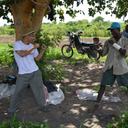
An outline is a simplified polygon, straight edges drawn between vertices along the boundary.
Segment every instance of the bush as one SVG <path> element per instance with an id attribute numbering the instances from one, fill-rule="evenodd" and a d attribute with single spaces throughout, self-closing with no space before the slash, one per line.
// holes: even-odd
<path id="1" fill-rule="evenodd" d="M 41 60 L 37 62 L 36 62 L 40 69 L 42 73 L 43 79 L 46 80 L 50 80 L 62 82 L 60 81 L 64 80 L 65 73 L 62 69 L 63 66 L 61 64 L 51 65 L 53 64 L 48 64 L 48 61 L 47 61 L 49 54 L 50 49 L 54 49 L 57 44 L 58 46 L 58 42 L 59 44 L 61 37 L 62 39 L 61 35 L 58 34 L 60 33 L 54 34 L 53 38 L 49 38 L 49 33 L 45 33 L 45 32 L 41 34 L 40 35 L 40 30 L 36 36 L 36 39 L 35 44 L 36 42 L 40 44 L 40 45 L 45 44 L 47 47 L 46 51 L 45 51 L 43 56 Z M 40 53 L 41 49 L 41 48 L 38 49 Z M 54 51 L 51 52 L 54 54 Z M 52 55 L 51 58 L 53 61 Z"/>
<path id="2" fill-rule="evenodd" d="M 105 31 L 103 30 L 97 30 L 96 32 L 96 36 L 99 37 L 105 37 Z"/>
<path id="3" fill-rule="evenodd" d="M 8 66 L 6 65 L 11 66 L 12 65 L 14 58 L 13 51 L 12 47 L 13 48 L 12 44 L 7 45 L 9 44 L 0 43 L 0 66 Z"/>
<path id="4" fill-rule="evenodd" d="M 9 35 L 14 35 L 15 34 L 15 30 L 13 29 L 9 29 L 8 32 Z"/>
<path id="5" fill-rule="evenodd" d="M 23 120 L 22 122 L 17 119 L 16 118 L 15 114 L 10 121 L 5 121 L 1 124 L 3 125 L 0 125 L 0 128 L 50 128 L 52 127 L 48 126 L 47 122 L 45 122 L 41 124 L 37 123 L 39 122 L 36 123 L 28 122 L 27 125 L 26 125 Z"/>
<path id="6" fill-rule="evenodd" d="M 119 121 L 115 121 L 115 118 L 114 117 L 112 118 L 113 122 L 108 124 L 107 127 L 108 128 L 128 128 L 128 111 L 124 111 L 122 115 L 121 113 L 119 116 Z"/>

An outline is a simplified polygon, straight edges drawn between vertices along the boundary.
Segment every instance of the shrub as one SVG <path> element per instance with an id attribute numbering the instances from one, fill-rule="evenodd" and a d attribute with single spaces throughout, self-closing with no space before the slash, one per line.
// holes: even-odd
<path id="1" fill-rule="evenodd" d="M 41 34 L 40 30 L 36 36 L 36 39 L 35 44 L 36 42 L 40 44 L 40 45 L 45 44 L 47 47 L 46 51 L 45 51 L 43 56 L 41 60 L 37 62 L 37 64 L 39 67 L 42 73 L 43 79 L 46 80 L 52 80 L 62 82 L 60 81 L 64 80 L 65 73 L 62 69 L 63 66 L 61 64 L 51 65 L 53 64 L 48 64 L 47 57 L 49 53 L 50 49 L 56 48 L 55 47 L 57 44 L 58 46 L 58 42 L 59 44 L 61 37 L 62 39 L 61 34 L 60 36 L 58 32 L 56 36 L 56 34 L 54 34 L 53 38 L 49 38 L 49 33 L 45 33 L 45 32 Z M 38 49 L 40 53 L 41 49 L 41 48 Z M 52 55 L 51 58 L 53 61 Z"/>
<path id="2" fill-rule="evenodd" d="M 15 34 L 15 30 L 13 29 L 9 29 L 8 32 L 9 35 L 14 35 Z"/>
<path id="3" fill-rule="evenodd" d="M 10 121 L 3 121 L 2 125 L 0 125 L 0 128 L 50 128 L 52 127 L 48 126 L 47 122 L 45 122 L 41 124 L 40 125 L 37 121 L 36 123 L 28 122 L 27 125 L 23 122 L 25 121 L 20 121 L 17 119 L 16 118 L 15 114 Z"/>
<path id="4" fill-rule="evenodd" d="M 13 53 L 13 49 L 11 48 L 13 48 L 12 44 L 7 45 L 9 44 L 0 43 L 0 66 L 7 66 L 8 64 L 8 66 L 12 65 L 14 58 Z"/>
<path id="5" fill-rule="evenodd" d="M 114 117 L 112 118 L 113 122 L 108 124 L 107 127 L 108 128 L 128 128 L 128 111 L 124 111 L 123 113 L 119 115 L 119 121 L 115 121 L 115 118 Z"/>

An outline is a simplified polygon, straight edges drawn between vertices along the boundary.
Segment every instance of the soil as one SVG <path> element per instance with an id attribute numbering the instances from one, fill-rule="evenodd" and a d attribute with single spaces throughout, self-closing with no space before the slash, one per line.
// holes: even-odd
<path id="1" fill-rule="evenodd" d="M 106 126 L 107 124 L 112 122 L 112 117 L 114 117 L 116 121 L 117 120 L 119 119 L 119 112 L 123 112 L 126 110 L 126 106 L 128 106 L 128 93 L 125 93 L 125 88 L 121 88 L 117 86 L 116 81 L 113 86 L 114 87 L 107 87 L 106 90 L 106 95 L 109 96 L 113 96 L 121 98 L 121 102 L 114 103 L 110 102 L 106 103 L 101 103 L 101 109 L 96 111 L 92 113 L 88 113 L 88 109 L 94 106 L 94 101 L 79 100 L 75 92 L 78 89 L 92 89 L 93 91 L 93 87 L 98 86 L 99 86 L 101 80 L 104 64 L 96 64 L 92 63 L 90 64 L 85 62 L 77 65 L 67 65 L 63 62 L 62 61 L 63 68 L 67 73 L 67 78 L 61 83 L 61 87 L 66 87 L 67 92 L 63 94 L 65 95 L 65 97 L 64 101 L 60 104 L 56 105 L 48 105 L 51 109 L 51 111 L 47 113 L 41 112 L 37 110 L 38 107 L 34 96 L 32 92 L 31 88 L 28 88 L 26 92 L 25 96 L 16 113 L 16 117 L 21 121 L 24 120 L 25 123 L 30 122 L 39 122 L 40 124 L 44 122 L 48 122 L 48 125 L 52 128 L 60 128 L 61 125 L 64 128 L 80 128 L 80 125 L 83 124 L 82 128 L 84 128 L 92 126 L 92 128 L 102 128 Z M 7 98 L 0 99 L 0 125 L 5 119 L 5 115 L 9 106 L 8 102 L 10 98 L 11 97 L 7 97 Z M 10 67 L 3 67 L 5 68 L 0 68 L 0 78 L 1 80 L 10 73 Z M 0 38 L 5 43 L 10 43 L 4 38 Z M 86 39 L 85 41 L 89 42 L 93 40 L 91 39 Z M 9 38 L 9 41 L 14 40 Z"/>

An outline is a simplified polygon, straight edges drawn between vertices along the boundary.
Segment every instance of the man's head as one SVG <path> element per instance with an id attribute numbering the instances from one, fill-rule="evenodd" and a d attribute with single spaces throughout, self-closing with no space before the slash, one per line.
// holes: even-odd
<path id="1" fill-rule="evenodd" d="M 115 28 L 119 28 L 120 29 L 121 28 L 120 23 L 116 22 L 113 22 L 109 28 L 106 30 L 111 30 Z"/>
<path id="2" fill-rule="evenodd" d="M 116 37 L 120 35 L 120 27 L 121 29 L 120 23 L 116 22 L 113 22 L 109 28 L 106 30 L 110 30 L 112 35 L 114 36 L 112 37 Z"/>
<path id="3" fill-rule="evenodd" d="M 22 32 L 23 39 L 24 39 L 29 43 L 30 43 L 34 42 L 35 38 L 35 34 L 33 29 L 31 28 L 24 28 L 23 33 Z"/>
<path id="4" fill-rule="evenodd" d="M 24 28 L 22 34 L 23 38 L 24 37 L 33 33 L 34 33 L 34 30 L 31 28 Z"/>

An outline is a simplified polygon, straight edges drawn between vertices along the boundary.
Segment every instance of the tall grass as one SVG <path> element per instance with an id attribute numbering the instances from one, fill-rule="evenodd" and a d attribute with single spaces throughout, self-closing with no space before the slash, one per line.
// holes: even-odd
<path id="1" fill-rule="evenodd" d="M 61 48 L 59 47 L 54 47 L 56 48 L 51 48 L 49 49 L 49 53 L 47 53 L 47 58 L 45 59 L 49 60 L 53 60 L 58 59 L 62 60 L 66 62 L 66 64 L 73 65 L 79 64 L 84 62 L 93 63 L 105 62 L 106 57 L 102 57 L 98 60 L 100 61 L 94 60 L 90 60 L 92 59 L 88 58 L 87 54 L 82 55 L 81 53 L 80 55 L 74 47 L 73 52 L 74 52 L 72 57 L 70 58 L 66 58 L 62 55 L 61 50 Z"/>
<path id="2" fill-rule="evenodd" d="M 87 54 L 82 55 L 78 53 L 76 49 L 75 48 L 73 49 L 74 53 L 72 57 L 73 58 L 66 58 L 62 55 L 61 50 L 61 48 L 60 47 L 56 47 L 54 48 L 50 48 L 49 51 L 45 57 L 47 57 L 44 59 L 49 60 L 62 60 L 66 62 L 68 64 L 73 64 L 71 65 L 79 64 L 84 62 L 93 63 L 105 62 L 106 57 L 101 57 L 99 61 L 95 60 L 92 60 L 88 58 Z M 10 50 L 10 46 L 9 48 L 8 44 L 0 43 L 0 66 L 11 66 L 13 62 L 13 58 L 12 60 L 11 55 L 8 51 Z"/>
<path id="3" fill-rule="evenodd" d="M 64 58 L 63 57 L 61 53 L 61 49 L 58 47 L 54 47 L 56 48 L 50 48 L 48 54 L 47 52 L 46 59 L 49 60 L 60 59 Z"/>
<path id="4" fill-rule="evenodd" d="M 13 60 L 10 53 L 9 54 L 10 46 L 9 48 L 8 44 L 2 43 L 0 43 L 0 66 L 8 66 L 12 65 L 13 61 Z"/>

